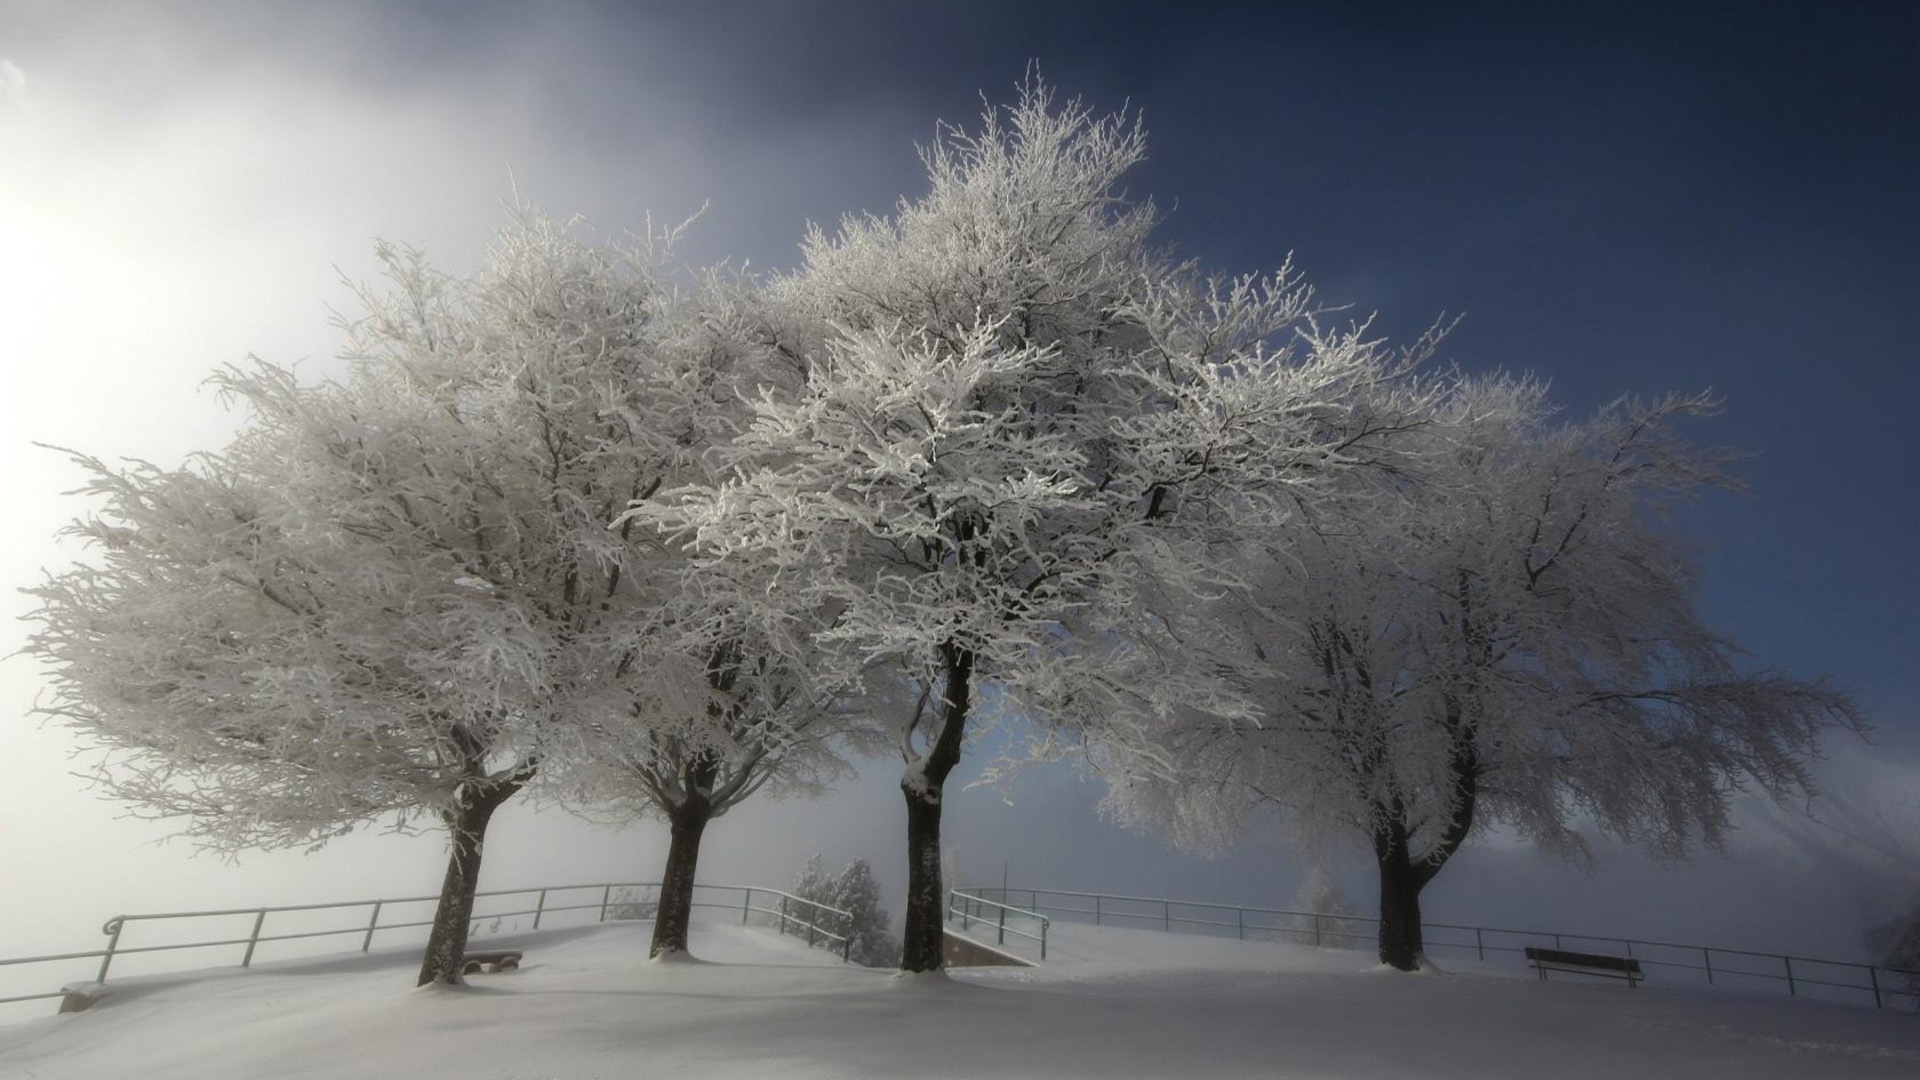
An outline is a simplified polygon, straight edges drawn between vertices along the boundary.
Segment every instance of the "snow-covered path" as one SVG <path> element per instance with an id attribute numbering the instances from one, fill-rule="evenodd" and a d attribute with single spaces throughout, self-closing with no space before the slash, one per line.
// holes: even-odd
<path id="1" fill-rule="evenodd" d="M 1626 989 L 1615 983 L 1552 982 L 1471 974 L 1407 976 L 1370 971 L 1365 954 L 1082 927 L 1062 931 L 1057 962 L 1038 969 L 983 969 L 925 981 L 851 967 L 766 931 L 723 924 L 697 926 L 693 947 L 708 963 L 645 965 L 648 924 L 631 922 L 529 937 L 526 966 L 516 973 L 477 977 L 465 992 L 410 990 L 411 952 L 129 981 L 93 1012 L 0 1027 L 0 1076 L 25 1080 L 313 1077 L 499 1078 L 790 1077 L 1250 1077 L 1347 1079 L 1572 1077 L 1909 1078 L 1920 1074 L 1920 1017 L 1814 1003 Z"/>

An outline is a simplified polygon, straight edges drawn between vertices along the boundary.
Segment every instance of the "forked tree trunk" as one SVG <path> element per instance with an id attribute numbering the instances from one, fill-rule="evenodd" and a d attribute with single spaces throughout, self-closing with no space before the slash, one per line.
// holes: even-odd
<path id="1" fill-rule="evenodd" d="M 452 843 L 448 864 L 417 984 L 457 985 L 463 982 L 461 971 L 479 876 L 485 834 L 493 812 L 512 795 L 513 788 L 504 792 L 471 799 L 470 803 L 446 815 Z"/>
<path id="2" fill-rule="evenodd" d="M 712 804 L 705 795 L 696 792 L 670 814 L 670 844 L 662 880 L 649 955 L 650 959 L 687 951 L 690 922 L 700 845 L 705 828 L 712 817 Z"/>
<path id="3" fill-rule="evenodd" d="M 944 782 L 959 760 L 962 737 L 970 706 L 970 687 L 974 663 L 972 652 L 953 644 L 943 645 L 944 697 L 940 707 L 940 725 L 933 744 L 925 756 L 910 764 L 900 784 L 907 805 L 909 874 L 903 933 L 901 969 L 908 972 L 932 972 L 944 967 L 944 929 L 945 899 L 941 871 L 941 815 Z"/>
<path id="4" fill-rule="evenodd" d="M 1448 823 L 1434 847 L 1416 859 L 1411 848 L 1411 831 L 1402 802 L 1396 797 L 1384 806 L 1376 807 L 1376 825 L 1373 839 L 1380 880 L 1380 917 L 1378 945 L 1381 962 L 1402 971 L 1415 971 L 1425 964 L 1420 898 L 1423 889 L 1459 850 L 1473 826 L 1480 774 L 1476 748 L 1469 737 L 1455 739 L 1449 766 L 1457 797 Z"/>
<path id="5" fill-rule="evenodd" d="M 1412 864 L 1404 829 L 1394 829 L 1398 843 L 1391 837 L 1384 843 L 1376 837 L 1376 856 L 1379 869 L 1380 893 L 1380 917 L 1378 937 L 1378 951 L 1381 962 L 1403 971 L 1417 971 L 1425 961 L 1421 923 L 1420 894 L 1431 874 L 1422 875 L 1419 868 Z"/>

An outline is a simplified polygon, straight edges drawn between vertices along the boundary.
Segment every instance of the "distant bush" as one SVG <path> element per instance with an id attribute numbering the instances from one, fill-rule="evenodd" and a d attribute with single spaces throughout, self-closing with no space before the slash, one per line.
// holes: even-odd
<path id="1" fill-rule="evenodd" d="M 1297 943 L 1338 948 L 1366 948 L 1372 941 L 1365 921 L 1348 917 L 1356 914 L 1337 879 L 1322 868 L 1316 866 L 1296 896 L 1296 906 L 1311 914 L 1294 916 L 1295 929 L 1289 939 Z"/>
<path id="2" fill-rule="evenodd" d="M 1880 926 L 1869 932 L 1867 943 L 1873 951 L 1876 965 L 1908 972 L 1920 973 L 1920 902 L 1915 904 L 1903 915 Z M 1903 974 L 1894 977 L 1901 982 L 1907 993 L 1920 994 L 1920 974 Z M 1920 996 L 1907 999 L 1916 1011 L 1920 1011 Z"/>
<path id="3" fill-rule="evenodd" d="M 890 933 L 890 913 L 879 904 L 879 889 L 866 859 L 854 859 L 835 878 L 824 873 L 820 854 L 809 858 L 790 891 L 804 899 L 849 912 L 851 917 L 827 916 L 819 921 L 822 928 L 849 939 L 848 959 L 867 967 L 889 967 L 899 965 L 901 943 Z M 817 944 L 836 949 L 839 943 L 824 941 Z"/>
<path id="4" fill-rule="evenodd" d="M 607 904 L 606 917 L 609 921 L 651 920 L 657 916 L 658 903 L 651 886 L 635 886 L 616 889 L 611 894 Z"/>

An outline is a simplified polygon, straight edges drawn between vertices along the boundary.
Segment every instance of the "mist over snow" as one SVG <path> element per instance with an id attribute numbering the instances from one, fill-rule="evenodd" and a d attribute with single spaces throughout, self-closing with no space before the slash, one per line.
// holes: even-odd
<path id="1" fill-rule="evenodd" d="M 126 981 L 88 1012 L 0 1027 L 0 1072 L 49 1080 L 138 1076 L 152 1080 L 235 1080 L 405 1075 L 423 1080 L 492 1076 L 566 1079 L 642 1075 L 698 1077 L 906 1077 L 1273 1078 L 1277 1080 L 1373 1080 L 1385 1076 L 1504 1080 L 1605 1077 L 1765 1080 L 1909 1077 L 1920 1064 L 1920 1028 L 1912 1016 L 1803 1000 L 1641 988 L 1564 976 L 1542 984 L 1526 971 L 1433 973 L 1408 979 L 1374 970 L 1368 953 L 1063 925 L 1046 965 L 906 977 L 841 964 L 821 951 L 731 921 L 696 923 L 692 944 L 702 963 L 645 964 L 645 923 L 552 931 L 515 940 L 526 954 L 518 972 L 476 976 L 469 988 L 405 990 L 406 952 Z"/>

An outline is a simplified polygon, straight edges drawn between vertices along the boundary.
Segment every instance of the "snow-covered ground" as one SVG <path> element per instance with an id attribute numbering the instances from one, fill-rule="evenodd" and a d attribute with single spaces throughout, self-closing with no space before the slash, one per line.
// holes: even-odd
<path id="1" fill-rule="evenodd" d="M 224 1080 L 325 1077 L 424 1080 L 697 1077 L 1254 1077 L 1321 1080 L 1728 1077 L 1744 1080 L 1920 1076 L 1920 1016 L 1809 1002 L 1651 989 L 1629 990 L 1620 984 L 1461 972 L 1410 976 L 1372 970 L 1364 953 L 1076 926 L 1056 927 L 1051 963 L 1035 969 L 977 969 L 943 977 L 907 979 L 850 966 L 765 930 L 718 923 L 697 926 L 692 945 L 704 963 L 645 964 L 648 923 L 622 923 L 519 937 L 527 961 L 519 972 L 475 976 L 467 990 L 412 990 L 413 951 L 128 980 L 92 1011 L 0 1027 L 0 1076 L 22 1080 L 101 1078 Z"/>

